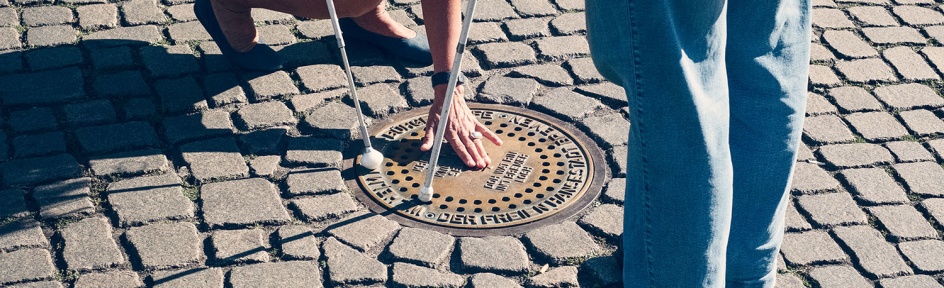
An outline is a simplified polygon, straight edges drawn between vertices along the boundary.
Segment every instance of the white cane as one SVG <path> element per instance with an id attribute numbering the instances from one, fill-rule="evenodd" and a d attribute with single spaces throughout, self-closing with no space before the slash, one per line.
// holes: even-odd
<path id="1" fill-rule="evenodd" d="M 331 22 L 334 30 L 339 49 L 341 54 L 345 72 L 348 82 L 349 90 L 355 105 L 360 131 L 360 136 L 364 143 L 365 149 L 361 156 L 360 165 L 371 170 L 375 170 L 379 168 L 384 158 L 382 154 L 376 150 L 372 148 L 365 120 L 360 106 L 360 102 L 356 92 L 354 80 L 352 75 L 338 18 L 333 1 L 334 0 L 326 0 Z"/>
<path id="2" fill-rule="evenodd" d="M 433 184 L 440 154 L 443 139 L 454 92 L 457 85 L 457 81 L 461 68 L 462 57 L 464 53 L 476 3 L 476 0 L 469 0 L 464 19 L 453 65 L 451 70 L 448 84 L 440 116 L 440 120 L 434 138 L 432 152 L 425 181 L 420 191 L 418 199 L 425 202 L 431 201 L 434 193 Z"/>

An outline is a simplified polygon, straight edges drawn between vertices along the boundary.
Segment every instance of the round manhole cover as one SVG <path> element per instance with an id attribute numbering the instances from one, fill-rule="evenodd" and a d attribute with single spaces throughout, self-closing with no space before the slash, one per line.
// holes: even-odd
<path id="1" fill-rule="evenodd" d="M 370 131 L 374 145 L 385 157 L 381 169 L 370 171 L 355 164 L 359 159 L 347 164 L 356 171 L 355 183 L 363 190 L 356 196 L 375 211 L 409 226 L 421 227 L 461 236 L 485 236 L 517 233 L 561 220 L 582 210 L 597 197 L 608 175 L 607 165 L 599 148 L 582 133 L 573 126 L 546 115 L 523 109 L 494 105 L 470 104 L 471 109 L 480 122 L 486 125 L 503 139 L 503 146 L 495 146 L 486 140 L 486 149 L 492 159 L 491 167 L 481 170 L 466 168 L 449 146 L 444 144 L 434 184 L 435 192 L 432 202 L 426 203 L 417 200 L 419 191 L 425 180 L 430 153 L 419 150 L 426 121 L 427 109 L 418 109 L 396 115 L 385 121 L 374 125 Z"/>

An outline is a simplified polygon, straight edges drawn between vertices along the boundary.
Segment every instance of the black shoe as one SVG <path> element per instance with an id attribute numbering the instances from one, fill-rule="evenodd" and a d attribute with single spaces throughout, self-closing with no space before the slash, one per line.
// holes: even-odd
<path id="1" fill-rule="evenodd" d="M 343 18 L 338 20 L 344 38 L 358 40 L 371 43 L 376 45 L 386 52 L 408 61 L 425 66 L 433 65 L 427 37 L 418 33 L 415 37 L 407 39 L 386 36 L 365 30 L 349 18 Z"/>
<path id="2" fill-rule="evenodd" d="M 269 46 L 261 43 L 256 44 L 250 51 L 244 52 L 239 52 L 232 48 L 221 29 L 213 10 L 210 0 L 196 0 L 194 4 L 194 11 L 199 21 L 209 34 L 220 49 L 223 55 L 235 66 L 246 70 L 270 72 L 282 69 L 283 61 L 280 55 Z"/>

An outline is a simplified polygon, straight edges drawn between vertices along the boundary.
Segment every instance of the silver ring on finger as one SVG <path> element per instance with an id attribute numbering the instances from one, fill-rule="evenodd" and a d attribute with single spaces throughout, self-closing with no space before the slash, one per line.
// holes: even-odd
<path id="1" fill-rule="evenodd" d="M 470 139 L 475 140 L 481 139 L 483 136 L 481 132 L 475 131 L 476 132 L 472 132 L 469 136 Z"/>

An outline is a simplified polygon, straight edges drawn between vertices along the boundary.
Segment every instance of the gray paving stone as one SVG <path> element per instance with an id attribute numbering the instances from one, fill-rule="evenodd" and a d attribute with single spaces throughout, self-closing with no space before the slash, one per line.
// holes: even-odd
<path id="1" fill-rule="evenodd" d="M 577 59 L 568 60 L 565 64 L 571 71 L 575 76 L 579 83 L 594 83 L 599 82 L 605 80 L 601 74 L 597 71 L 595 66 L 590 58 L 579 58 Z"/>
<path id="2" fill-rule="evenodd" d="M 200 182 L 204 182 L 222 179 L 242 178 L 249 176 L 249 171 L 244 159 L 240 153 L 238 148 L 232 138 L 215 138 L 217 139 L 206 140 L 183 145 L 180 148 L 184 161 L 186 161 L 195 179 Z"/>
<path id="3" fill-rule="evenodd" d="M 875 141 L 898 139 L 909 135 L 907 130 L 891 114 L 884 112 L 866 112 L 864 113 L 854 113 L 846 116 L 845 118 L 857 132 L 863 136 L 866 140 Z"/>
<path id="4" fill-rule="evenodd" d="M 315 64 L 334 63 L 338 63 L 339 56 L 335 56 L 334 49 L 329 49 L 329 46 L 323 42 L 312 41 L 298 43 L 291 45 L 272 47 L 278 51 L 288 65 L 295 67 Z M 361 58 L 357 58 L 351 57 L 351 64 L 361 64 Z M 377 55 L 375 59 L 383 59 L 378 49 Z M 353 52 L 348 55 L 357 56 Z"/>
<path id="5" fill-rule="evenodd" d="M 877 6 L 860 6 L 856 7 L 851 7 L 846 9 L 856 20 L 860 21 L 868 26 L 898 26 L 899 24 L 897 20 L 891 15 L 885 7 Z"/>
<path id="6" fill-rule="evenodd" d="M 812 227 L 798 211 L 793 202 L 789 201 L 785 217 L 786 226 L 788 231 L 804 231 L 812 229 Z"/>
<path id="7" fill-rule="evenodd" d="M 170 174 L 165 175 L 133 178 L 109 184 L 107 191 L 109 203 L 118 216 L 118 223 L 123 226 L 128 226 L 169 219 L 173 220 L 190 219 L 194 217 L 195 210 L 192 202 L 184 196 L 181 181 L 176 175 Z"/>
<path id="8" fill-rule="evenodd" d="M 286 262 L 264 263 L 251 265 L 234 268 L 231 273 L 230 280 L 232 287 L 296 287 L 300 288 L 307 287 L 318 288 L 323 287 L 320 270 L 316 262 L 304 261 L 284 261 Z"/>
<path id="9" fill-rule="evenodd" d="M 294 172 L 289 174 L 285 181 L 289 195 L 294 196 L 318 194 L 334 194 L 346 189 L 346 187 L 340 171 L 335 169 L 327 169 L 325 170 L 303 170 Z"/>
<path id="10" fill-rule="evenodd" d="M 318 260 L 321 254 L 319 248 L 319 242 L 310 228 L 302 225 L 289 225 L 281 227 L 277 230 L 278 243 L 285 258 L 296 260 Z"/>
<path id="11" fill-rule="evenodd" d="M 401 78 L 396 69 L 390 66 L 355 66 L 350 68 L 355 79 L 356 83 L 362 86 L 367 86 L 372 84 L 381 83 L 399 82 Z M 345 74 L 339 74 L 342 76 Z M 345 79 L 345 85 L 347 83 Z"/>
<path id="12" fill-rule="evenodd" d="M 332 89 L 346 87 L 347 83 L 345 73 L 339 65 L 317 64 L 319 65 L 314 65 L 299 67 L 295 71 L 301 81 L 302 85 L 309 91 L 316 92 Z"/>
<path id="13" fill-rule="evenodd" d="M 98 96 L 110 98 L 118 98 L 132 96 L 150 96 L 151 92 L 150 88 L 139 71 L 125 71 L 109 74 L 105 74 L 97 76 L 93 85 L 94 89 Z M 114 85 L 114 83 L 122 83 L 122 85 Z"/>
<path id="14" fill-rule="evenodd" d="M 512 18 L 518 18 L 517 14 L 508 2 L 497 0 L 482 0 L 484 1 L 477 4 L 477 8 L 482 7 L 475 12 L 475 19 L 478 21 L 497 21 Z"/>
<path id="15" fill-rule="evenodd" d="M 30 213 L 26 203 L 25 196 L 26 192 L 19 189 L 10 189 L 6 190 L 0 190 L 0 218 L 4 218 L 11 217 L 16 218 L 25 216 Z M 4 245 L 0 244 L 0 249 L 2 249 Z M 4 240 L 0 240 L 1 243 Z"/>
<path id="16" fill-rule="evenodd" d="M 208 106 L 207 102 L 196 81 L 193 77 L 188 76 L 182 78 L 158 80 L 155 84 L 156 91 L 161 100 L 161 105 L 165 113 L 172 114 L 179 114 L 207 110 Z"/>
<path id="17" fill-rule="evenodd" d="M 520 273 L 528 270 L 530 266 L 528 255 L 523 245 L 515 238 L 504 236 L 498 237 L 474 238 L 460 238 L 458 246 L 460 253 L 460 263 L 467 269 L 501 273 Z"/>
<path id="18" fill-rule="evenodd" d="M 898 248 L 919 271 L 934 273 L 944 271 L 944 259 L 935 256 L 944 254 L 944 242 L 937 240 L 919 240 L 921 241 L 905 242 L 899 243 Z M 919 286 L 911 286 L 915 287 Z"/>
<path id="19" fill-rule="evenodd" d="M 142 287 L 144 285 L 137 273 L 130 271 L 112 271 L 110 272 L 94 273 L 84 274 L 79 276 L 74 285 L 75 288 L 86 287 Z"/>
<path id="20" fill-rule="evenodd" d="M 904 80 L 918 81 L 919 80 L 936 80 L 941 78 L 938 75 L 921 56 L 909 47 L 903 46 L 885 49 L 882 54 L 895 68 Z"/>
<path id="21" fill-rule="evenodd" d="M 193 21 L 197 19 L 193 10 L 193 4 L 182 4 L 170 6 L 166 8 L 166 13 L 170 15 L 174 20 L 179 21 Z"/>
<path id="22" fill-rule="evenodd" d="M 228 112 L 221 110 L 211 110 L 196 114 L 166 118 L 163 124 L 165 131 L 165 136 L 170 143 L 180 143 L 192 140 L 220 136 L 233 135 L 234 128 Z"/>
<path id="23" fill-rule="evenodd" d="M 344 89 L 337 89 L 324 92 L 320 92 L 309 94 L 294 96 L 290 99 L 288 101 L 295 112 L 298 113 L 305 114 L 317 108 L 321 107 L 325 102 L 330 101 L 327 106 L 331 106 L 333 104 L 343 105 L 344 104 L 334 100 L 340 98 L 348 92 Z M 432 95 L 431 90 L 428 94 Z M 433 99 L 431 95 L 429 99 Z"/>
<path id="24" fill-rule="evenodd" d="M 358 251 L 343 244 L 335 238 L 332 237 L 323 242 L 323 247 L 327 262 L 326 274 L 331 283 L 338 284 L 369 284 L 382 282 L 386 282 L 388 278 L 386 265 L 377 260 L 359 252 Z"/>
<path id="25" fill-rule="evenodd" d="M 235 230 L 220 230 L 214 231 L 211 237 L 214 259 L 220 263 L 232 264 L 241 263 L 248 263 L 269 262 L 270 258 L 266 250 L 269 248 L 267 242 L 268 236 L 263 230 L 256 228 L 257 229 Z"/>
<path id="26" fill-rule="evenodd" d="M 249 102 L 243 89 L 239 84 L 238 80 L 234 74 L 230 73 L 220 73 L 218 74 L 212 74 L 204 77 L 204 87 L 206 91 L 207 98 L 212 107 L 220 107 L 232 104 L 244 103 Z"/>
<path id="27" fill-rule="evenodd" d="M 106 123 L 115 122 L 117 118 L 114 106 L 107 100 L 101 99 L 87 102 L 77 103 L 64 106 L 63 109 L 66 121 L 69 125 L 74 127 L 87 126 Z"/>
<path id="28" fill-rule="evenodd" d="M 571 35 L 586 32 L 586 28 L 585 13 L 581 12 L 579 13 L 566 13 L 559 16 L 550 22 L 551 27 L 557 34 L 566 35 Z"/>
<path id="29" fill-rule="evenodd" d="M 856 112 L 875 111 L 882 110 L 883 108 L 876 98 L 867 91 L 860 87 L 852 86 L 847 86 L 843 87 L 833 88 L 829 90 L 829 95 L 836 103 L 838 107 L 844 110 L 844 112 Z"/>
<path id="30" fill-rule="evenodd" d="M 66 7 L 58 6 L 42 6 L 38 7 L 31 7 L 23 9 L 21 17 L 24 25 L 33 27 L 34 26 L 41 26 L 65 24 L 72 23 L 74 20 L 72 10 Z"/>
<path id="31" fill-rule="evenodd" d="M 272 155 L 268 156 L 260 156 L 250 160 L 249 165 L 251 171 L 254 176 L 261 177 L 267 177 L 274 176 L 280 168 L 279 164 L 281 161 L 281 157 L 277 155 Z"/>
<path id="32" fill-rule="evenodd" d="M 167 170 L 169 162 L 160 150 L 153 149 L 145 150 L 126 152 L 90 157 L 89 162 L 93 173 L 100 176 L 109 175 L 138 175 L 157 172 L 163 172 Z"/>
<path id="33" fill-rule="evenodd" d="M 219 288 L 224 286 L 224 274 L 221 268 L 191 268 L 187 269 L 166 271 L 156 271 L 151 276 L 154 287 L 163 288 Z"/>
<path id="34" fill-rule="evenodd" d="M 99 47 L 110 47 L 128 45 L 141 45 L 154 44 L 162 40 L 163 36 L 158 26 L 152 25 L 141 25 L 143 26 L 122 27 L 94 32 L 83 37 L 83 42 L 86 46 Z"/>
<path id="35" fill-rule="evenodd" d="M 57 154 L 66 152 L 66 147 L 64 135 L 61 131 L 55 131 L 46 133 L 38 134 L 21 135 L 13 139 L 14 157 L 19 159 L 23 158 L 53 154 Z"/>
<path id="36" fill-rule="evenodd" d="M 931 111 L 923 109 L 917 109 L 919 110 L 904 111 L 899 114 L 903 121 L 913 133 L 919 136 L 926 136 L 944 133 L 944 121 L 943 121 Z"/>
<path id="37" fill-rule="evenodd" d="M 14 8 L 10 7 L 0 8 L 0 27 L 7 27 L 18 26 L 20 23 L 20 19 L 18 11 Z M 0 7 L 6 6 L 8 5 L 0 5 Z"/>
<path id="38" fill-rule="evenodd" d="M 809 273 L 810 277 L 818 283 L 822 287 L 832 287 L 867 288 L 874 287 L 874 284 L 868 280 L 852 267 L 843 265 L 838 265 L 834 266 L 823 266 L 813 268 Z"/>
<path id="39" fill-rule="evenodd" d="M 925 34 L 936 40 L 940 43 L 944 38 L 944 26 L 930 26 L 928 27 L 924 27 L 923 31 L 924 29 Z"/>
<path id="40" fill-rule="evenodd" d="M 4 284 L 30 280 L 43 280 L 52 278 L 56 272 L 56 270 L 48 251 L 43 249 L 32 249 L 28 250 L 24 249 L 8 253 L 0 253 L 0 269 L 6 273 L 0 273 L 0 284 Z"/>
<path id="41" fill-rule="evenodd" d="M 555 0 L 553 1 L 561 10 L 570 11 L 583 11 L 585 6 L 584 1 L 564 0 Z"/>
<path id="42" fill-rule="evenodd" d="M 798 265 L 803 266 L 813 264 L 848 262 L 849 258 L 830 236 L 825 231 L 810 231 L 801 233 L 787 233 L 784 237 L 784 242 L 781 250 L 785 259 L 793 265 Z"/>
<path id="43" fill-rule="evenodd" d="M 239 135 L 239 140 L 244 149 L 248 150 L 248 153 L 257 155 L 276 154 L 280 153 L 279 149 L 288 130 L 286 127 L 276 127 L 275 128 L 253 131 L 246 134 Z M 279 165 L 280 159 L 274 163 Z"/>
<path id="44" fill-rule="evenodd" d="M 855 28 L 855 26 L 848 18 L 842 10 L 836 9 L 831 9 L 817 8 L 812 11 L 813 17 L 813 25 L 822 28 Z"/>
<path id="45" fill-rule="evenodd" d="M 253 179 L 237 180 L 203 185 L 201 189 L 201 197 L 203 201 L 203 217 L 205 222 L 212 227 L 231 226 L 241 226 L 255 224 L 282 224 L 290 220 L 289 216 L 281 202 L 276 187 L 266 180 L 257 178 Z"/>
<path id="46" fill-rule="evenodd" d="M 935 140 L 929 140 L 926 142 L 932 152 L 934 152 L 937 157 L 940 158 L 944 159 L 944 139 L 937 139 Z"/>
<path id="47" fill-rule="evenodd" d="M 510 20 L 503 23 L 511 40 L 519 41 L 521 40 L 539 37 L 545 37 L 552 36 L 549 27 L 550 18 L 526 18 L 524 19 L 520 19 Z"/>
<path id="48" fill-rule="evenodd" d="M 576 90 L 595 98 L 599 99 L 612 107 L 622 107 L 627 106 L 627 98 L 624 88 L 610 82 L 604 82 L 602 83 L 582 86 L 578 86 Z"/>
<path id="49" fill-rule="evenodd" d="M 545 59 L 556 60 L 568 59 L 568 58 L 588 56 L 590 52 L 586 38 L 582 36 L 565 36 L 563 37 L 553 37 L 541 39 L 535 42 L 538 50 Z"/>
<path id="50" fill-rule="evenodd" d="M 589 256 L 598 253 L 601 249 L 587 232 L 583 230 L 574 222 L 566 222 L 559 224 L 551 225 L 536 229 L 526 233 L 524 237 L 534 250 L 542 257 L 549 259 L 553 263 L 562 264 Z"/>
<path id="51" fill-rule="evenodd" d="M 0 251 L 9 251 L 14 249 L 29 248 L 48 248 L 50 245 L 44 234 L 39 222 L 32 219 L 21 219 L 14 221 L 10 221 L 2 226 L 0 226 Z M 1 193 L 15 193 L 8 190 Z"/>
<path id="52" fill-rule="evenodd" d="M 483 83 L 481 90 L 477 95 L 478 101 L 493 103 L 515 106 L 527 106 L 532 100 L 540 85 L 538 82 L 532 79 L 520 78 L 512 78 L 501 76 L 494 76 Z"/>
<path id="53" fill-rule="evenodd" d="M 406 263 L 394 263 L 392 273 L 393 283 L 399 286 L 404 287 L 463 287 L 466 281 L 465 277 L 449 272 L 443 272 L 433 269 Z"/>
<path id="54" fill-rule="evenodd" d="M 598 141 L 604 147 L 616 147 L 628 144 L 628 132 L 631 124 L 619 113 L 611 113 L 613 114 L 598 115 L 590 116 L 582 120 L 580 123 L 588 129 L 584 130 Z"/>
<path id="55" fill-rule="evenodd" d="M 97 70 L 110 70 L 114 69 L 127 68 L 135 65 L 135 61 L 131 54 L 131 48 L 124 46 L 119 46 L 117 47 L 92 49 L 89 53 L 90 58 L 92 62 L 92 66 Z M 110 87 L 95 87 L 96 90 L 102 89 L 107 91 Z M 96 85 L 106 86 L 108 84 L 104 82 Z M 144 86 L 143 90 L 147 90 L 147 86 Z"/>
<path id="56" fill-rule="evenodd" d="M 607 256 L 605 257 L 599 257 L 590 259 L 584 262 L 581 267 L 581 270 L 589 271 L 589 273 L 593 278 L 595 280 L 603 286 L 610 287 L 621 285 L 622 279 L 622 273 L 620 265 L 616 256 Z"/>
<path id="57" fill-rule="evenodd" d="M 34 47 L 56 46 L 75 43 L 77 39 L 77 31 L 70 26 L 72 25 L 57 25 L 55 26 L 45 26 L 30 28 L 26 33 L 26 42 L 29 46 Z"/>
<path id="58" fill-rule="evenodd" d="M 809 70 L 809 74 L 810 82 L 815 85 L 830 86 L 837 86 L 843 83 L 830 67 L 819 65 L 810 65 Z"/>
<path id="59" fill-rule="evenodd" d="M 934 160 L 933 155 L 918 142 L 906 141 L 897 141 L 895 142 L 888 142 L 884 144 L 894 155 L 898 162 L 903 162 L 931 161 Z"/>
<path id="60" fill-rule="evenodd" d="M 797 161 L 808 161 L 815 160 L 815 157 L 814 157 L 810 148 L 803 144 L 802 144 L 798 146 L 797 157 Z"/>
<path id="61" fill-rule="evenodd" d="M 112 238 L 112 229 L 108 222 L 107 218 L 101 217 L 94 217 L 85 219 L 62 228 L 59 232 L 64 241 L 62 256 L 68 268 L 72 270 L 89 270 L 107 268 L 127 265 L 127 261 Z"/>
<path id="62" fill-rule="evenodd" d="M 190 22 L 178 23 L 172 24 L 167 27 L 168 34 L 175 44 L 184 44 L 188 41 L 207 41 L 212 40 L 211 36 L 206 31 L 198 21 L 192 21 Z M 169 7 L 168 11 L 170 11 Z M 190 11 L 192 11 L 191 7 Z"/>
<path id="63" fill-rule="evenodd" d="M 311 20 L 302 21 L 296 25 L 296 28 L 302 36 L 313 39 L 318 39 L 334 35 L 334 33 L 330 20 L 318 19 L 313 19 Z"/>
<path id="64" fill-rule="evenodd" d="M 523 287 L 514 280 L 494 274 L 490 273 L 479 273 L 472 276 L 469 283 L 471 288 L 520 288 Z"/>
<path id="65" fill-rule="evenodd" d="M 603 193 L 603 195 L 607 200 L 618 203 L 623 203 L 625 197 L 626 185 L 626 178 L 613 178 L 607 185 Z"/>
<path id="66" fill-rule="evenodd" d="M 7 52 L 0 54 L 0 73 L 6 73 L 18 71 L 22 70 L 24 67 L 22 55 L 22 52 L 16 51 L 11 52 L 7 51 Z M 3 29 L 0 29 L 0 34 L 2 34 Z"/>
<path id="67" fill-rule="evenodd" d="M 511 2 L 518 13 L 520 15 L 523 17 L 529 17 L 542 16 L 555 15 L 559 13 L 555 7 L 548 1 L 540 1 L 518 0 L 511 0 Z"/>
<path id="68" fill-rule="evenodd" d="M 468 40 L 469 44 L 477 44 L 495 42 L 507 41 L 508 39 L 498 22 L 481 22 L 477 23 L 473 23 L 469 31 Z"/>
<path id="69" fill-rule="evenodd" d="M 23 46 L 21 42 L 20 43 L 21 33 L 13 28 L 0 28 L 0 50 L 18 49 Z"/>
<path id="70" fill-rule="evenodd" d="M 54 218 L 87 215 L 95 212 L 95 208 L 89 197 L 90 192 L 91 178 L 78 178 L 41 186 L 35 188 L 32 196 L 40 207 L 40 216 L 43 218 Z"/>
<path id="71" fill-rule="evenodd" d="M 13 111 L 9 113 L 9 125 L 14 131 L 23 132 L 30 132 L 48 130 L 52 130 L 58 127 L 58 121 L 52 109 L 44 107 L 37 107 L 26 110 Z"/>
<path id="72" fill-rule="evenodd" d="M 207 42 L 204 42 L 198 45 L 198 49 L 202 52 L 201 57 L 203 64 L 207 71 L 212 73 L 227 72 L 232 72 L 239 69 L 231 63 L 225 58 L 217 45 L 211 41 Z"/>
<path id="73" fill-rule="evenodd" d="M 840 189 L 840 184 L 836 180 L 817 165 L 808 163 L 797 163 L 796 166 L 793 178 L 793 190 L 805 193 L 829 191 L 834 191 Z"/>
<path id="74" fill-rule="evenodd" d="M 253 92 L 248 96 L 254 101 L 263 101 L 278 97 L 281 97 L 298 94 L 300 93 L 290 77 L 285 71 L 277 71 L 263 75 L 253 75 L 249 76 L 248 82 Z"/>
<path id="75" fill-rule="evenodd" d="M 841 143 L 846 143 L 855 141 L 855 137 L 852 132 L 838 116 L 834 115 L 824 115 L 820 116 L 815 116 L 807 117 L 803 128 L 805 136 L 816 143 L 826 144 Z"/>
<path id="76" fill-rule="evenodd" d="M 811 43 L 810 51 L 811 55 L 811 61 L 824 61 L 835 60 L 836 56 L 827 48 L 821 44 L 815 43 Z"/>
<path id="77" fill-rule="evenodd" d="M 537 61 L 534 50 L 529 46 L 525 44 L 516 42 L 507 42 L 505 43 L 490 43 L 477 45 L 475 48 L 481 55 L 484 59 L 484 63 L 489 69 L 500 68 L 530 64 Z"/>
<path id="78" fill-rule="evenodd" d="M 807 116 L 827 114 L 837 114 L 839 110 L 821 95 L 816 93 L 809 92 L 807 95 L 807 101 L 806 114 Z"/>
<path id="79" fill-rule="evenodd" d="M 362 103 L 362 107 L 369 116 L 381 117 L 409 108 L 409 104 L 407 103 L 406 99 L 388 85 L 384 84 L 376 84 L 358 89 L 358 96 Z M 346 99 L 352 102 L 349 94 Z M 350 122 L 351 117 L 343 120 Z M 337 118 L 337 115 L 332 116 Z"/>
<path id="80" fill-rule="evenodd" d="M 617 239 L 623 232 L 623 207 L 611 204 L 606 204 L 596 207 L 580 219 L 578 223 L 585 227 L 596 234 L 613 239 Z"/>
<path id="81" fill-rule="evenodd" d="M 340 168 L 343 159 L 342 152 L 343 142 L 333 139 L 325 139 L 306 137 L 295 137 L 288 140 L 288 147 L 285 156 L 285 160 L 288 164 L 323 167 L 323 166 Z"/>
<path id="82" fill-rule="evenodd" d="M 318 196 L 307 198 L 298 198 L 291 201 L 292 207 L 302 216 L 309 221 L 322 221 L 329 219 L 338 218 L 348 213 L 356 211 L 357 207 L 354 201 L 348 193 L 337 193 L 328 195 Z"/>
<path id="83" fill-rule="evenodd" d="M 160 143 L 152 126 L 144 122 L 128 122 L 124 123 L 99 126 L 75 129 L 75 134 L 82 149 L 88 153 L 99 153 L 138 148 L 160 147 Z"/>
<path id="84" fill-rule="evenodd" d="M 449 235 L 443 234 L 433 231 L 423 229 L 411 228 L 403 228 L 388 248 L 393 257 L 398 260 L 414 263 L 429 267 L 436 267 L 449 257 L 449 255 L 455 242 L 455 238 Z"/>
<path id="85" fill-rule="evenodd" d="M 573 80 L 568 71 L 567 71 L 559 65 L 549 64 L 544 64 L 540 65 L 533 65 L 516 68 L 513 72 L 513 75 L 525 77 L 534 79 L 545 85 L 554 86 L 566 86 L 573 85 Z"/>
<path id="86" fill-rule="evenodd" d="M 904 261 L 893 246 L 889 243 L 885 241 L 883 236 L 878 231 L 871 227 L 865 226 L 852 226 L 848 227 L 838 227 L 834 229 L 834 232 L 845 246 L 851 248 L 855 261 L 866 273 L 880 277 L 887 277 L 912 274 L 912 270 Z"/>
<path id="87" fill-rule="evenodd" d="M 134 26 L 148 24 L 161 24 L 168 21 L 160 8 L 158 8 L 156 0 L 132 0 L 121 4 L 121 11 L 125 22 Z"/>
<path id="88" fill-rule="evenodd" d="M 842 144 L 822 146 L 818 152 L 830 163 L 835 166 L 842 168 L 848 168 L 863 167 L 881 164 L 889 163 L 893 161 L 891 154 L 885 149 L 879 145 L 866 143 L 857 143 L 853 144 Z"/>
<path id="89" fill-rule="evenodd" d="M 53 180 L 57 180 L 81 176 L 82 168 L 70 154 L 60 154 L 58 155 L 21 159 L 0 163 L 0 176 L 6 186 L 14 186 L 33 185 Z"/>
<path id="90" fill-rule="evenodd" d="M 261 103 L 244 106 L 237 111 L 236 115 L 243 129 L 252 130 L 284 125 L 294 125 L 298 122 L 293 115 L 292 111 L 281 102 L 275 101 Z"/>
<path id="91" fill-rule="evenodd" d="M 934 220 L 940 223 L 944 220 L 944 199 L 934 198 L 928 199 L 923 200 L 921 204 L 924 210 L 928 212 Z"/>
<path id="92" fill-rule="evenodd" d="M 257 27 L 259 38 L 259 43 L 264 43 L 270 45 L 283 45 L 295 43 L 296 39 L 289 27 L 285 25 L 267 25 L 265 26 Z"/>
<path id="93" fill-rule="evenodd" d="M 901 18 L 906 24 L 914 26 L 921 25 L 925 25 L 944 24 L 944 15 L 932 9 L 918 6 L 903 5 L 901 6 L 895 6 L 891 8 L 894 14 Z"/>
<path id="94" fill-rule="evenodd" d="M 608 151 L 608 158 L 611 163 L 615 163 L 615 165 L 611 164 L 611 168 L 614 169 L 613 172 L 616 177 L 625 177 L 627 169 L 628 148 L 624 146 L 625 147 L 615 147 Z"/>
<path id="95" fill-rule="evenodd" d="M 61 283 L 57 281 L 43 281 L 39 282 L 29 282 L 16 285 L 12 286 L 9 287 L 13 288 L 63 288 L 62 283 Z"/>
<path id="96" fill-rule="evenodd" d="M 140 227 L 130 228 L 124 235 L 133 246 L 139 260 L 144 267 L 162 269 L 180 267 L 203 260 L 203 238 L 192 223 L 181 222 L 183 223 L 158 223 Z"/>
<path id="97" fill-rule="evenodd" d="M 107 4 L 103 4 L 85 5 L 76 7 L 76 12 L 78 16 L 78 23 L 80 28 L 87 30 L 107 28 L 115 28 L 118 24 L 118 10 L 116 5 L 111 3 Z"/>
<path id="98" fill-rule="evenodd" d="M 852 224 L 867 224 L 867 219 L 866 214 L 858 207 L 850 195 L 846 193 L 830 193 L 826 194 L 804 195 L 798 197 L 798 202 L 801 208 L 811 215 L 811 220 L 819 226 L 832 226 Z"/>
<path id="99" fill-rule="evenodd" d="M 418 77 L 408 80 L 405 85 L 407 91 L 407 95 L 410 105 L 414 107 L 431 105 L 434 97 L 434 92 L 431 88 L 431 77 Z M 466 97 L 476 93 L 466 93 Z"/>
<path id="100" fill-rule="evenodd" d="M 850 169 L 841 171 L 840 174 L 851 186 L 852 190 L 858 198 L 872 204 L 894 204 L 905 203 L 909 201 L 904 191 L 885 170 L 878 168 L 865 168 L 861 169 Z"/>
<path id="101" fill-rule="evenodd" d="M 366 251 L 382 244 L 397 232 L 402 227 L 397 223 L 382 216 L 370 213 L 365 214 L 360 213 L 349 216 L 338 224 L 327 229 L 327 233 L 335 237 L 339 240 L 361 251 Z"/>
<path id="102" fill-rule="evenodd" d="M 891 237 L 901 241 L 936 238 L 939 236 L 937 232 L 914 207 L 907 205 L 887 205 L 868 208 L 869 212 L 876 217 L 889 232 Z"/>
<path id="103" fill-rule="evenodd" d="M 932 288 L 943 287 L 936 279 L 930 276 L 926 275 L 914 275 L 912 276 L 907 276 L 895 278 L 887 279 L 883 279 L 879 281 L 881 287 L 890 288 L 897 288 L 920 287 Z"/>
<path id="104" fill-rule="evenodd" d="M 903 180 L 909 192 L 920 195 L 929 196 L 944 196 L 944 192 L 939 188 L 944 186 L 944 168 L 933 162 L 919 162 L 913 163 L 896 164 L 892 166 L 894 169 Z"/>
<path id="105" fill-rule="evenodd" d="M 923 44 L 928 40 L 915 29 L 910 27 L 877 27 L 873 28 L 862 28 L 862 31 L 871 42 L 878 44 L 904 44 L 908 43 L 917 44 Z"/>
<path id="106" fill-rule="evenodd" d="M 898 80 L 893 71 L 886 63 L 879 59 L 873 58 L 869 58 L 867 59 L 844 61 L 839 61 L 835 64 L 835 68 L 849 81 L 856 83 L 889 82 Z"/>
<path id="107" fill-rule="evenodd" d="M 791 274 L 777 274 L 777 280 L 775 288 L 801 288 L 806 287 L 803 280 L 801 280 L 798 276 Z"/>
<path id="108" fill-rule="evenodd" d="M 566 266 L 562 267 L 554 268 L 544 273 L 532 277 L 528 279 L 528 285 L 531 287 L 579 287 L 578 278 L 578 272 L 577 267 L 571 266 Z"/>
<path id="109" fill-rule="evenodd" d="M 558 88 L 548 92 L 543 95 L 535 97 L 533 101 L 534 106 L 542 110 L 548 111 L 561 116 L 566 119 L 572 121 L 584 118 L 588 114 L 603 106 L 599 101 L 579 94 L 572 91 L 571 88 Z"/>
<path id="110" fill-rule="evenodd" d="M 59 68 L 81 64 L 84 60 L 82 53 L 77 47 L 69 46 L 61 46 L 59 47 L 45 48 L 28 51 L 25 55 L 25 57 L 30 68 L 34 71 Z"/>
<path id="111" fill-rule="evenodd" d="M 5 105 L 30 105 L 53 104 L 66 102 L 74 100 L 84 96 L 84 86 L 83 76 L 80 70 L 76 66 L 62 69 L 32 73 L 12 74 L 0 77 L 0 99 L 2 99 Z M 57 85 L 48 85 L 48 79 L 57 79 Z"/>

